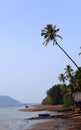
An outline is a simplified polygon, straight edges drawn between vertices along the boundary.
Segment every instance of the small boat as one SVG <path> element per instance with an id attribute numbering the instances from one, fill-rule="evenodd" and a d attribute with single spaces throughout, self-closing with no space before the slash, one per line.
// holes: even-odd
<path id="1" fill-rule="evenodd" d="M 47 117 L 51 115 L 47 113 L 42 113 L 44 114 L 38 114 L 40 118 L 41 117 Z"/>
<path id="2" fill-rule="evenodd" d="M 26 105 L 25 108 L 28 108 L 28 105 Z"/>

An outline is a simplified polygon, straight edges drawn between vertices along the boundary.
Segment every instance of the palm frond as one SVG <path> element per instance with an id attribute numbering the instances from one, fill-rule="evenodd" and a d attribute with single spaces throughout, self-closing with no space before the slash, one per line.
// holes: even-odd
<path id="1" fill-rule="evenodd" d="M 57 37 L 61 39 L 64 39 L 59 35 L 54 35 Z"/>
<path id="2" fill-rule="evenodd" d="M 80 53 L 77 55 L 81 55 L 81 51 Z M 81 47 L 80 48 L 81 50 Z"/>
<path id="3" fill-rule="evenodd" d="M 60 29 L 59 28 L 55 30 L 54 29 L 54 33 L 57 33 Z"/>
<path id="4" fill-rule="evenodd" d="M 43 43 L 43 45 L 47 46 L 48 42 L 49 44 L 50 39 L 49 36 Z"/>
<path id="5" fill-rule="evenodd" d="M 81 55 L 81 51 L 80 53 L 77 55 Z"/>
<path id="6" fill-rule="evenodd" d="M 47 26 L 47 30 L 51 30 L 53 28 L 52 24 L 48 24 Z"/>
<path id="7" fill-rule="evenodd" d="M 53 30 L 56 30 L 56 25 L 54 25 L 53 28 Z"/>

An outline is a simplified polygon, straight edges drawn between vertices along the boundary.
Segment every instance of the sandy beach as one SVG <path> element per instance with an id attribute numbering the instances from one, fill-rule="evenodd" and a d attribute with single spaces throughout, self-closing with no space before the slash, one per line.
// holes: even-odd
<path id="1" fill-rule="evenodd" d="M 48 120 L 50 121 L 45 121 L 37 123 L 31 126 L 30 126 L 29 130 L 54 130 L 54 128 L 56 128 L 58 126 L 56 122 L 53 121 L 55 120 Z"/>
<path id="2" fill-rule="evenodd" d="M 28 112 L 41 111 L 46 110 L 50 111 L 54 111 L 58 109 L 58 110 L 62 108 L 62 105 L 54 105 L 56 106 L 52 105 L 37 105 L 30 107 L 21 109 L 18 111 Z"/>
<path id="3" fill-rule="evenodd" d="M 38 106 L 34 106 L 30 108 L 24 108 L 18 111 L 28 112 L 41 111 L 47 110 L 50 111 L 55 111 L 59 110 L 58 111 L 63 109 L 63 110 L 63 111 L 62 115 L 55 116 L 51 117 L 43 118 L 42 119 L 38 117 L 39 118 L 36 118 L 37 121 L 38 122 L 29 127 L 29 130 L 81 130 L 81 118 L 80 113 L 72 111 L 71 109 L 64 109 L 62 107 L 61 105 L 54 106 L 52 105 L 36 105 Z M 35 120 L 35 118 L 31 119 L 28 120 Z M 71 111 L 68 111 L 69 110 Z M 43 121 L 40 121 L 41 120 Z"/>
<path id="4" fill-rule="evenodd" d="M 43 119 L 43 122 L 38 121 L 40 122 L 33 124 L 35 125 L 30 126 L 29 129 L 26 130 L 81 130 L 81 116 L 79 116 L 75 118 L 61 119 L 57 118 L 59 119 L 51 119 L 53 120 L 48 119 L 48 121 L 44 121 Z"/>
<path id="5" fill-rule="evenodd" d="M 30 128 L 26 130 L 81 130 L 81 119 L 80 121 L 78 117 L 78 120 L 72 119 L 61 119 L 57 118 L 59 119 L 50 119 L 52 120 L 48 119 L 46 122 L 46 120 L 44 121 L 43 119 L 41 123 L 40 120 L 36 123 L 29 127 Z"/>

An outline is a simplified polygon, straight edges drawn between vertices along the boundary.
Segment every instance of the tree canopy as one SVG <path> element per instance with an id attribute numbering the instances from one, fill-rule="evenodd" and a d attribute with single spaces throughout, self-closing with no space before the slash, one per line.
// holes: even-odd
<path id="1" fill-rule="evenodd" d="M 81 92 L 81 74 L 79 70 L 74 71 L 71 67 L 70 65 L 66 65 L 66 68 L 63 70 L 65 70 L 64 74 L 62 73 L 63 74 L 59 74 L 58 78 L 61 83 L 62 81 L 62 84 L 53 85 L 48 91 L 47 89 L 46 95 L 47 93 L 47 97 L 41 102 L 44 104 L 51 104 L 53 105 L 62 104 L 66 107 L 73 105 L 74 105 L 73 94 L 73 93 L 77 92 Z M 80 67 L 79 69 L 81 69 Z"/>

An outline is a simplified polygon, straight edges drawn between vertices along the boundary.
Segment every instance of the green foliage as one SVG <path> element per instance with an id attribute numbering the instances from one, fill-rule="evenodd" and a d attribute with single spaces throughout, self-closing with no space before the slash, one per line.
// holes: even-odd
<path id="1" fill-rule="evenodd" d="M 47 95 L 51 97 L 53 105 L 62 104 L 62 96 L 61 89 L 61 85 L 55 85 L 47 91 Z"/>
<path id="2" fill-rule="evenodd" d="M 71 94 L 66 93 L 65 95 L 64 93 L 63 100 L 64 105 L 62 106 L 66 107 L 73 106 L 73 99 L 71 95 Z"/>
<path id="3" fill-rule="evenodd" d="M 74 78 L 74 85 L 75 83 L 74 88 L 74 92 L 78 91 L 81 92 L 81 73 L 78 69 L 75 73 Z M 81 70 L 81 67 L 78 68 Z"/>
<path id="4" fill-rule="evenodd" d="M 63 104 L 64 107 L 68 107 L 74 105 L 74 103 L 73 96 L 72 96 L 74 92 L 81 92 L 81 72 L 79 71 L 80 70 L 81 70 L 81 67 L 79 67 L 79 70 L 75 71 L 75 73 L 73 70 L 70 65 L 67 65 L 65 69 L 63 70 L 65 70 L 64 74 L 60 74 L 58 78 L 59 78 L 59 80 L 64 84 L 59 84 L 55 85 L 47 91 L 47 96 L 42 102 L 42 104 L 53 104 L 51 105 Z"/>
<path id="5" fill-rule="evenodd" d="M 66 65 L 66 68 L 63 70 L 65 70 L 64 74 L 60 74 L 58 78 L 59 78 L 59 81 L 61 81 L 65 84 L 63 85 L 66 85 L 66 88 L 65 88 L 67 92 L 68 87 L 71 91 L 71 93 L 73 93 L 77 91 L 81 91 L 81 72 L 79 71 L 80 69 L 81 70 L 80 66 L 79 69 L 79 70 L 78 70 L 74 72 L 70 65 Z M 64 82 L 63 80 L 64 78 Z"/>
<path id="6" fill-rule="evenodd" d="M 52 98 L 49 96 L 47 96 L 44 100 L 43 98 L 42 104 L 44 105 L 48 104 L 52 104 Z"/>

